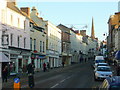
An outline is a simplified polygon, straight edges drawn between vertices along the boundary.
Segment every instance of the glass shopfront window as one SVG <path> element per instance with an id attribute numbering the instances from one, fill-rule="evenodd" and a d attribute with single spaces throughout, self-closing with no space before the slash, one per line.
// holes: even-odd
<path id="1" fill-rule="evenodd" d="M 15 73 L 15 67 L 16 69 L 15 65 L 15 62 L 10 62 L 9 65 L 10 74 Z"/>

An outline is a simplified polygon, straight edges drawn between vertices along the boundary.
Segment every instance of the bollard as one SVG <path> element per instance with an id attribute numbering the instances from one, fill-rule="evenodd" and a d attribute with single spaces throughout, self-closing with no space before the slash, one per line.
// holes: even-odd
<path id="1" fill-rule="evenodd" d="M 17 90 L 15 89 L 19 90 L 20 88 L 20 79 L 19 78 L 15 78 L 14 81 L 14 89 Z"/>

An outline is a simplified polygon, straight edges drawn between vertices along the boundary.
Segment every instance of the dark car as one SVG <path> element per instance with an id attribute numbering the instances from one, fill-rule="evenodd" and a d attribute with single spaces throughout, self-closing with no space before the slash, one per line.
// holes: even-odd
<path id="1" fill-rule="evenodd" d="M 99 89 L 99 90 L 103 90 L 104 87 L 105 90 L 109 90 L 118 89 L 120 90 L 120 76 L 115 76 L 111 77 L 107 77 L 100 86 Z"/>

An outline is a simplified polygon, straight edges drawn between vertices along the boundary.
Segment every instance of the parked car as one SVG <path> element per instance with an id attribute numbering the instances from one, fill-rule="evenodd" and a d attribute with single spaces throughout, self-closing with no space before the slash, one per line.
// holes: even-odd
<path id="1" fill-rule="evenodd" d="M 105 63 L 105 60 L 103 56 L 96 56 L 95 59 L 93 66 L 94 69 L 96 67 L 98 63 Z"/>
<path id="2" fill-rule="evenodd" d="M 104 80 L 105 78 L 111 76 L 109 77 L 113 76 L 113 72 L 110 67 L 111 66 L 97 66 L 99 67 L 95 68 L 94 73 L 94 80 Z"/>
<path id="3" fill-rule="evenodd" d="M 96 67 L 98 63 L 105 63 L 105 60 L 101 60 L 103 59 L 99 60 L 95 60 L 95 64 L 93 65 L 94 69 Z"/>
<path id="4" fill-rule="evenodd" d="M 104 57 L 102 56 L 97 56 L 96 55 L 95 60 L 104 60 Z"/>
<path id="5" fill-rule="evenodd" d="M 95 68 L 99 66 L 109 66 L 108 63 L 98 63 L 96 67 Z"/>
<path id="6" fill-rule="evenodd" d="M 98 88 L 100 89 L 98 90 L 103 90 L 103 88 L 106 90 L 112 90 L 110 89 L 116 90 L 116 89 L 120 90 L 120 76 L 114 76 L 112 77 L 107 77 L 103 82 Z"/>

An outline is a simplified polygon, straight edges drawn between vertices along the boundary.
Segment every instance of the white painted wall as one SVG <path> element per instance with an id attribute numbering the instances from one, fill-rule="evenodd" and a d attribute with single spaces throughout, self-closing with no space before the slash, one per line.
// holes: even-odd
<path id="1" fill-rule="evenodd" d="M 48 49 L 54 50 L 60 53 L 58 54 L 61 54 L 61 30 L 54 25 L 50 22 L 48 22 L 48 31 L 47 29 L 48 33 Z"/>
<path id="2" fill-rule="evenodd" d="M 13 34 L 13 45 L 12 46 L 17 47 L 18 47 L 18 41 L 17 37 L 20 36 L 20 44 L 19 48 L 24 48 L 24 39 L 26 36 L 26 48 L 24 49 L 30 49 L 30 43 L 29 45 L 30 41 L 30 34 L 29 23 L 29 19 L 26 19 L 26 17 L 8 8 L 7 8 L 6 12 L 6 16 L 7 20 L 6 19 L 5 24 L 7 24 L 7 29 L 8 29 L 7 33 L 9 34 L 9 46 L 11 46 L 11 44 L 10 40 L 11 41 L 10 35 Z M 11 21 L 11 16 L 12 14 L 13 19 L 12 20 L 12 24 Z M 25 27 L 26 27 L 24 30 L 24 20 L 25 22 Z M 15 22 L 18 22 L 18 17 L 20 22 L 19 21 L 19 26 L 18 23 Z"/>
<path id="3" fill-rule="evenodd" d="M 116 50 L 120 50 L 120 31 L 116 31 L 115 34 L 115 46 Z"/>

